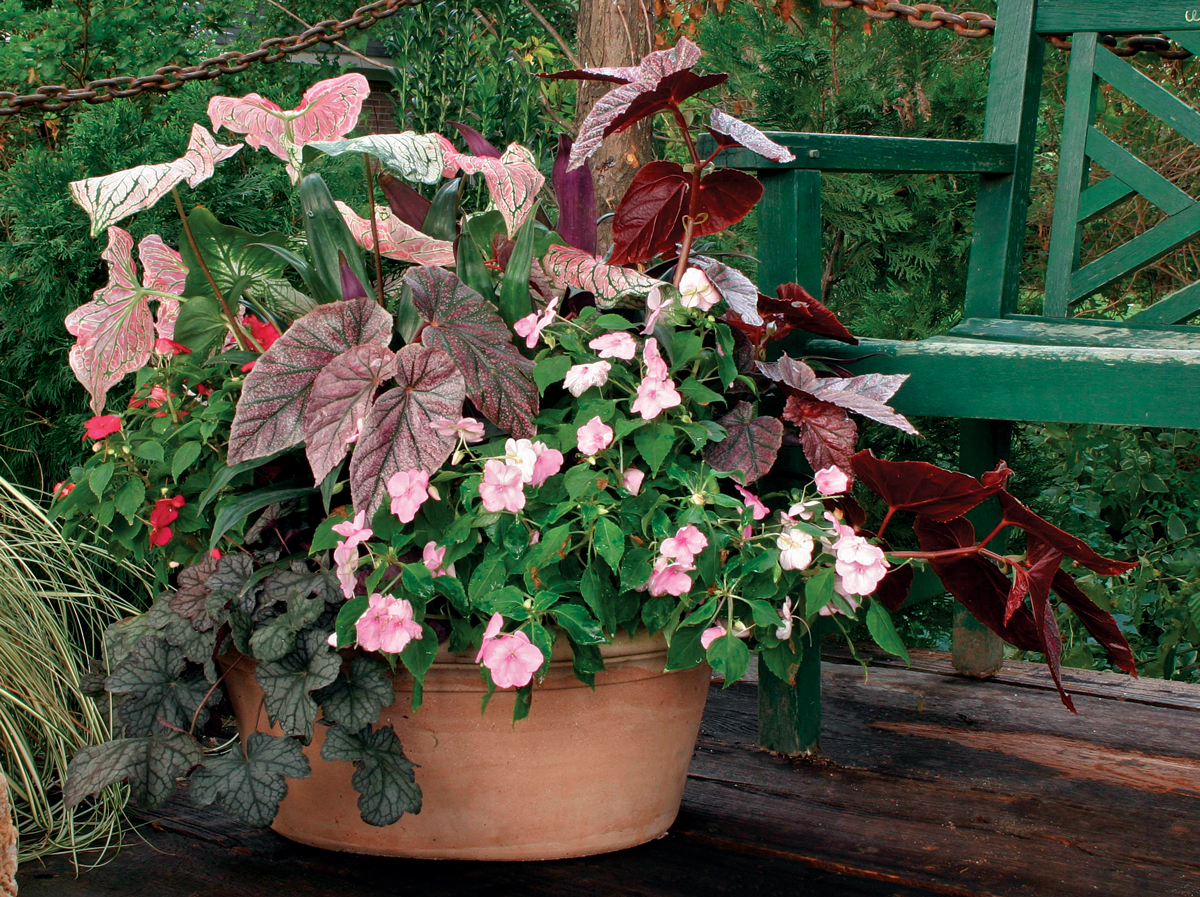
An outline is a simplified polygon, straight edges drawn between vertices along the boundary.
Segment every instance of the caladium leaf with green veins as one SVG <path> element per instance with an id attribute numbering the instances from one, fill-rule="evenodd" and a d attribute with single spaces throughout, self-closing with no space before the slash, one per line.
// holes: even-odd
<path id="1" fill-rule="evenodd" d="M 709 464 L 718 471 L 742 471 L 744 485 L 751 483 L 769 472 L 776 460 L 783 438 L 783 424 L 775 417 L 755 416 L 755 408 L 750 403 L 743 401 L 737 404 L 731 412 L 716 422 L 728 431 L 725 439 L 708 447 L 704 456 Z"/>
<path id="2" fill-rule="evenodd" d="M 355 127 L 364 101 L 370 93 L 368 82 L 362 75 L 354 73 L 318 82 L 307 90 L 297 108 L 287 111 L 256 93 L 237 98 L 221 96 L 211 97 L 207 111 L 215 133 L 223 127 L 233 132 L 246 135 L 246 143 L 256 149 L 263 147 L 287 163 L 287 171 L 295 184 L 302 164 L 302 146 L 313 142 L 340 140 Z"/>
<path id="3" fill-rule="evenodd" d="M 304 438 L 302 424 L 312 387 L 319 372 L 335 358 L 355 346 L 367 344 L 386 346 L 391 336 L 391 317 L 374 300 L 364 298 L 320 306 L 295 322 L 258 360 L 245 382 L 232 426 L 228 455 L 230 465 L 265 456 L 297 444 Z"/>
<path id="4" fill-rule="evenodd" d="M 362 431 L 377 389 L 397 372 L 395 354 L 383 346 L 369 344 L 354 347 L 333 359 L 316 377 L 303 421 L 303 434 L 306 445 L 306 452 L 316 483 L 320 484 L 328 474 L 345 456 L 352 441 L 356 440 Z"/>
<path id="5" fill-rule="evenodd" d="M 351 458 L 350 482 L 354 508 L 366 511 L 369 520 L 386 497 L 386 481 L 398 471 L 419 469 L 432 473 L 442 465 L 457 443 L 456 437 L 440 435 L 430 424 L 438 418 L 459 419 L 467 390 L 463 375 L 446 352 L 420 344 L 409 344 L 396 353 L 396 387 L 382 394 L 375 402 L 363 427 L 363 433 Z"/>
<path id="6" fill-rule="evenodd" d="M 180 300 L 166 297 L 184 295 L 187 272 L 180 253 L 165 244 L 159 235 L 149 235 L 138 243 L 138 254 L 143 267 L 143 287 L 158 294 L 158 309 L 154 319 L 157 337 L 170 340 L 174 338 L 174 330 L 180 307 Z"/>
<path id="7" fill-rule="evenodd" d="M 714 107 L 711 114 L 709 127 L 722 146 L 740 145 L 771 161 L 780 162 L 794 161 L 795 155 L 785 147 L 771 140 L 760 130 Z"/>
<path id="8" fill-rule="evenodd" d="M 332 141 L 316 141 L 308 144 L 303 154 L 306 161 L 316 152 L 335 157 L 348 153 L 358 155 L 365 153 L 374 157 L 387 169 L 408 180 L 431 185 L 440 182 L 446 165 L 444 139 L 435 134 L 418 134 L 412 130 L 393 134 L 372 134 L 349 139 Z"/>
<path id="9" fill-rule="evenodd" d="M 415 265 L 453 266 L 455 262 L 454 246 L 452 242 L 433 238 L 412 227 L 393 214 L 390 208 L 381 205 L 376 207 L 376 228 L 379 234 L 380 252 L 384 257 Z M 347 205 L 339 201 L 336 205 L 356 242 L 366 250 L 373 251 L 374 243 L 370 220 L 359 216 Z"/>
<path id="10" fill-rule="evenodd" d="M 499 159 L 457 153 L 446 153 L 446 167 L 467 174 L 483 174 L 493 201 L 503 217 L 509 237 L 514 237 L 534 209 L 538 195 L 545 183 L 545 177 L 541 174 L 530 151 L 519 144 L 511 143 Z"/>
<path id="11" fill-rule="evenodd" d="M 512 334 L 492 305 L 464 284 L 452 273 L 439 268 L 412 268 L 406 275 L 414 305 L 427 323 L 422 333 L 422 344 L 445 351 L 462 374 L 468 393 L 481 412 L 498 427 L 518 438 L 530 438 L 537 432 L 533 420 L 539 409 L 539 392 L 532 378 L 534 363 L 522 355 L 512 343 Z"/>
<path id="12" fill-rule="evenodd" d="M 337 725 L 328 731 L 321 752 L 322 760 L 352 762 L 356 766 L 350 782 L 360 795 L 358 805 L 362 819 L 370 825 L 383 826 L 394 824 L 406 813 L 420 813 L 423 793 L 415 781 L 414 766 L 404 754 L 401 743 L 391 726 L 374 729 L 366 728 L 356 732 Z"/>
<path id="13" fill-rule="evenodd" d="M 384 662 L 374 657 L 357 654 L 348 667 L 340 672 L 336 681 L 315 696 L 320 705 L 325 720 L 355 732 L 378 720 L 382 710 L 392 705 L 396 698 L 393 681 Z"/>
<path id="14" fill-rule="evenodd" d="M 601 305 L 610 305 L 620 298 L 631 295 L 644 296 L 657 286 L 662 286 L 663 282 L 629 268 L 609 265 L 587 252 L 565 245 L 553 245 L 539 262 L 555 288 L 564 289 L 568 287 L 592 292 Z"/>
<path id="15" fill-rule="evenodd" d="M 266 710 L 271 721 L 278 724 L 286 734 L 300 738 L 306 743 L 311 740 L 318 707 L 311 693 L 331 684 L 336 678 L 340 667 L 340 657 L 328 646 L 322 633 L 314 629 L 307 629 L 297 639 L 294 649 L 278 661 L 259 663 L 254 674 L 264 693 Z"/>
<path id="16" fill-rule="evenodd" d="M 162 723 L 180 729 L 188 729 L 195 714 L 198 726 L 203 726 L 208 716 L 207 706 L 219 700 L 219 689 L 208 695 L 205 707 L 201 708 L 209 689 L 208 683 L 197 673 L 185 671 L 188 659 L 182 650 L 155 636 L 145 636 L 106 680 L 105 687 L 109 693 L 127 696 L 117 709 L 128 736 L 146 736 L 162 731 Z"/>
<path id="17" fill-rule="evenodd" d="M 72 182 L 69 186 L 72 197 L 88 214 L 91 221 L 91 236 L 97 236 L 108 227 L 136 212 L 153 206 L 181 182 L 186 181 L 192 188 L 212 176 L 216 164 L 232 156 L 241 149 L 241 145 L 229 146 L 218 144 L 207 130 L 197 123 L 192 129 L 189 145 L 183 157 L 166 163 L 139 166 L 103 176 Z"/>
<path id="18" fill-rule="evenodd" d="M 109 283 L 94 293 L 94 299 L 67 315 L 65 327 L 77 339 L 69 354 L 69 363 L 78 380 L 91 395 L 91 406 L 98 415 L 103 411 L 107 391 L 131 372 L 141 369 L 149 360 L 155 337 L 155 323 L 148 304 L 152 299 L 169 305 L 160 309 L 160 316 L 173 333 L 173 318 L 178 312 L 178 295 L 157 289 L 159 285 L 177 286 L 179 275 L 176 255 L 156 236 L 144 238 L 138 249 L 150 254 L 142 259 L 146 267 L 143 284 L 139 285 L 137 268 L 132 256 L 133 237 L 120 227 L 109 227 L 107 246 L 101 257 L 108 265 Z"/>
<path id="19" fill-rule="evenodd" d="M 87 797 L 96 795 L 110 785 L 124 782 L 128 784 L 133 801 L 142 809 L 162 808 L 176 791 L 177 780 L 202 761 L 202 754 L 197 740 L 184 733 L 163 730 L 153 736 L 115 739 L 99 745 L 83 747 L 69 763 L 64 796 L 68 807 L 74 807 Z"/>
<path id="20" fill-rule="evenodd" d="M 189 795 L 198 805 L 205 806 L 215 802 L 227 813 L 253 826 L 266 827 L 274 819 L 280 802 L 287 793 L 286 778 L 305 778 L 311 774 L 310 764 L 299 743 L 293 739 L 254 732 L 246 740 L 244 749 L 235 748 L 222 755 L 207 757 L 202 767 L 191 777 Z"/>

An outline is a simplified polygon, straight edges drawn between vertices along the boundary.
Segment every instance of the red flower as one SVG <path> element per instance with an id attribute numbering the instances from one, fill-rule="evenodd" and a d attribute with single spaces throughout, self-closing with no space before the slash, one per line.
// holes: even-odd
<path id="1" fill-rule="evenodd" d="M 104 415 L 102 416 L 94 416 L 85 422 L 86 437 L 93 440 L 99 440 L 120 431 L 121 423 L 119 415 Z"/>
<path id="2" fill-rule="evenodd" d="M 199 384 L 195 386 L 195 392 L 197 396 L 204 398 L 210 397 L 213 393 L 212 388 L 204 384 Z"/>
<path id="3" fill-rule="evenodd" d="M 246 315 L 246 321 L 249 326 L 252 338 L 261 346 L 263 351 L 268 350 L 281 335 L 275 326 L 268 322 L 263 322 L 253 315 Z"/>
<path id="4" fill-rule="evenodd" d="M 160 385 L 155 385 L 151 389 L 148 397 L 140 398 L 131 398 L 130 403 L 130 407 L 135 408 L 139 408 L 145 405 L 152 409 L 156 409 L 162 406 L 167 401 L 169 397 L 173 397 L 174 393 L 168 394 L 166 388 Z M 165 416 L 165 414 L 157 416 Z"/>
<path id="5" fill-rule="evenodd" d="M 152 528 L 149 538 L 151 546 L 161 547 L 167 545 L 173 537 L 173 530 L 169 527 Z"/>
<path id="6" fill-rule="evenodd" d="M 157 354 L 169 356 L 179 354 L 191 354 L 191 349 L 180 343 L 170 339 L 162 338 L 157 338 L 154 345 L 154 350 Z"/>
<path id="7" fill-rule="evenodd" d="M 223 557 L 221 550 L 217 548 L 213 548 L 209 553 L 213 559 L 219 560 Z"/>
<path id="8" fill-rule="evenodd" d="M 64 498 L 70 494 L 75 488 L 76 484 L 63 481 L 56 484 L 53 488 L 52 495 L 55 500 Z"/>
<path id="9" fill-rule="evenodd" d="M 169 524 L 173 523 L 179 516 L 178 510 L 186 504 L 184 497 L 180 495 L 170 498 L 162 498 L 156 501 L 153 509 L 150 514 L 151 532 L 149 538 L 151 545 L 158 546 L 164 546 L 170 542 L 173 536 L 173 532 Z"/>

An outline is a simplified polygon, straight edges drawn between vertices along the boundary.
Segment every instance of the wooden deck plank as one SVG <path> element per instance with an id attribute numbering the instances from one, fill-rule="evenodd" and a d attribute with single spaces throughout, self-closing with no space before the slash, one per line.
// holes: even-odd
<path id="1" fill-rule="evenodd" d="M 1146 893 L 1166 897 L 1200 897 L 1200 721 L 1196 687 L 1132 681 L 1117 675 L 1072 672 L 1079 716 L 1067 713 L 1030 664 L 1007 664 L 1003 677 L 982 683 L 945 674 L 944 657 L 919 651 L 910 670 L 876 663 L 866 680 L 857 664 L 825 663 L 825 756 L 818 762 L 796 762 L 755 748 L 756 685 L 747 681 L 711 694 L 680 817 L 669 835 L 649 845 L 605 857 L 532 864 L 436 863 L 347 856 L 304 848 L 229 820 L 214 811 L 172 806 L 144 834 L 152 846 L 132 845 L 113 863 L 75 879 L 62 859 L 41 870 L 26 866 L 19 876 L 22 897 L 105 897 L 151 893 L 159 897 L 235 896 L 286 893 L 300 897 L 423 895 L 634 895 L 668 897 L 771 894 L 861 897 L 1045 897 Z"/>

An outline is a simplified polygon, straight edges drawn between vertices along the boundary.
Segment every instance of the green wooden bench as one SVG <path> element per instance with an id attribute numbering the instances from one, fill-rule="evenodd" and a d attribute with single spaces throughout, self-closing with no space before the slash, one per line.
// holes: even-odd
<path id="1" fill-rule="evenodd" d="M 950 173 L 980 176 L 963 321 L 945 335 L 918 341 L 863 340 L 857 347 L 815 338 L 806 344 L 808 353 L 838 359 L 853 371 L 910 374 L 894 404 L 907 415 L 958 418 L 961 426 L 960 468 L 976 475 L 994 466 L 1009 451 L 1010 421 L 1021 420 L 1200 428 L 1200 328 L 1179 325 L 1200 311 L 1200 282 L 1189 285 L 1123 322 L 1072 319 L 1072 307 L 1179 247 L 1200 232 L 1200 204 L 1096 129 L 1098 85 L 1105 83 L 1199 145 L 1200 114 L 1102 46 L 1101 36 L 1158 31 L 1200 56 L 1200 0 L 999 0 L 983 142 L 934 140 L 810 133 L 772 133 L 797 156 L 792 163 L 769 163 L 745 150 L 727 150 L 719 163 L 757 173 L 765 188 L 759 211 L 760 230 L 773 236 L 760 245 L 759 286 L 770 294 L 778 282 L 797 282 L 821 296 L 821 172 Z M 1016 314 L 1016 310 L 1047 35 L 1069 35 L 1072 46 L 1042 315 Z M 814 748 L 819 734 L 820 666 L 813 650 L 793 688 L 760 668 L 760 744 L 789 753 Z M 1155 227 L 1084 265 L 1080 263 L 1082 227 L 1137 193 L 1166 216 Z M 955 667 L 969 675 L 989 675 L 1000 668 L 1002 643 L 963 611 L 955 617 Z M 975 525 L 986 532 L 999 520 L 997 508 L 983 508 Z M 1093 165 L 1108 174 L 1092 184 Z"/>

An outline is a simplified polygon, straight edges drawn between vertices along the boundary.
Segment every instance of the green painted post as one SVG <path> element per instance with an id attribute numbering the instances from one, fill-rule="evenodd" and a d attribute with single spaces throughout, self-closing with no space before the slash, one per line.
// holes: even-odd
<path id="1" fill-rule="evenodd" d="M 953 626 L 952 663 L 956 671 L 967 676 L 982 678 L 994 676 L 1001 668 L 1003 661 L 1004 643 L 999 637 L 977 620 L 962 605 L 956 605 Z M 1011 423 L 1004 421 L 966 419 L 960 422 L 960 452 L 959 465 L 963 472 L 976 476 L 995 467 L 999 461 L 1006 457 L 1011 443 Z M 990 532 L 1002 518 L 997 500 L 991 499 L 968 514 L 979 539 Z"/>
<path id="2" fill-rule="evenodd" d="M 817 622 L 810 637 L 798 632 L 795 637 L 803 643 L 804 651 L 793 686 L 776 676 L 763 663 L 759 664 L 758 700 L 759 744 L 764 749 L 790 755 L 818 753 L 821 727 L 821 639 L 827 629 L 822 620 Z"/>
<path id="3" fill-rule="evenodd" d="M 821 197 L 821 173 L 817 171 L 791 169 L 771 171 L 765 170 L 757 172 L 764 191 L 758 207 L 759 252 L 758 287 L 765 294 L 774 296 L 779 283 L 798 283 L 817 299 L 821 297 L 823 273 Z"/>

